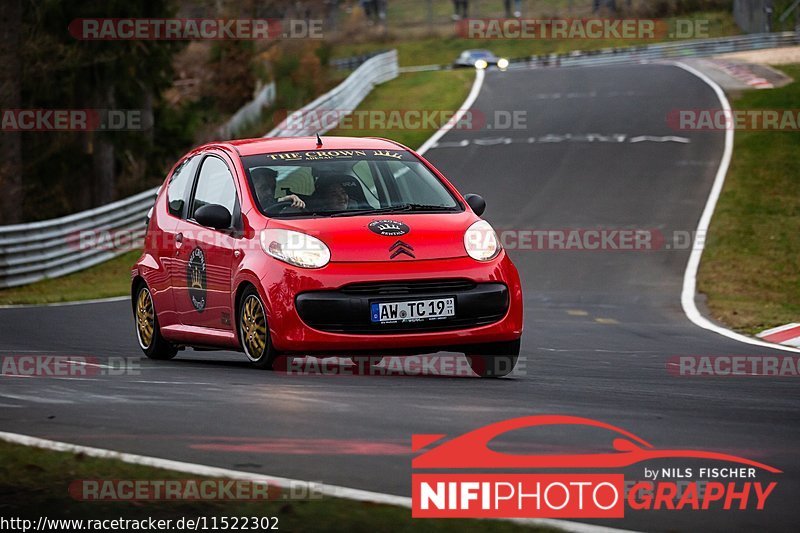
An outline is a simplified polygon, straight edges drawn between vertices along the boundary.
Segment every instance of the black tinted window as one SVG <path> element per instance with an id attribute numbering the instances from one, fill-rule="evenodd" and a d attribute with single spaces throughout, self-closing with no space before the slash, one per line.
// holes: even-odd
<path id="1" fill-rule="evenodd" d="M 197 210 L 204 205 L 215 204 L 223 206 L 233 215 L 236 202 L 236 193 L 233 178 L 227 166 L 221 159 L 212 156 L 204 159 L 200 172 L 196 188 L 192 210 L 192 219 Z"/>
<path id="2" fill-rule="evenodd" d="M 175 169 L 170 180 L 167 193 L 168 197 L 168 209 L 171 214 L 179 217 L 183 216 L 184 207 L 188 201 L 190 192 L 190 185 L 194 177 L 196 168 L 198 161 L 198 157 L 190 157 L 185 160 Z"/>

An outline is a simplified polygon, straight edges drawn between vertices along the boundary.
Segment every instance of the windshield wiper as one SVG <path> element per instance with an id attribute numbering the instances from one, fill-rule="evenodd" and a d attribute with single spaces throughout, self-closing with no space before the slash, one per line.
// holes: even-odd
<path id="1" fill-rule="evenodd" d="M 429 205 L 417 204 L 407 204 L 406 210 L 413 211 L 454 211 L 456 208 L 456 206 Z"/>
<path id="2" fill-rule="evenodd" d="M 376 214 L 411 210 L 411 206 L 408 204 L 398 204 L 398 205 L 379 208 L 375 208 L 352 210 L 348 210 L 333 212 L 329 215 L 332 217 L 349 216 L 353 216 L 367 214 Z"/>

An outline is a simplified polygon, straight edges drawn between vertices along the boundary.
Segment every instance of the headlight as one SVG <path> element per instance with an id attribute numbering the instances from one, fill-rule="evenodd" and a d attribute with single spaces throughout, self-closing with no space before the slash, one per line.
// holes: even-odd
<path id="1" fill-rule="evenodd" d="M 481 220 L 471 225 L 464 234 L 464 246 L 469 256 L 478 261 L 488 261 L 495 258 L 500 252 L 501 248 L 499 241 L 495 232 L 488 222 Z"/>
<path id="2" fill-rule="evenodd" d="M 478 59 L 474 64 L 475 68 L 481 70 L 485 69 L 489 66 L 488 65 L 487 61 L 483 59 Z"/>
<path id="3" fill-rule="evenodd" d="M 320 268 L 328 264 L 331 256 L 330 251 L 325 243 L 314 237 L 300 232 L 282 229 L 266 229 L 261 232 L 260 239 L 261 245 L 265 253 L 275 258 L 295 266 L 303 268 Z"/>
<path id="4" fill-rule="evenodd" d="M 505 58 L 501 58 L 497 61 L 497 65 L 499 69 L 506 69 L 509 65 L 509 60 Z"/>

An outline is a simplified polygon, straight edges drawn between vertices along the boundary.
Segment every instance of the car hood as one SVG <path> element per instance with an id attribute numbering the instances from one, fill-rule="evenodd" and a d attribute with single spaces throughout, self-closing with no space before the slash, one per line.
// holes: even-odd
<path id="1" fill-rule="evenodd" d="M 453 213 L 402 213 L 302 219 L 271 219 L 267 225 L 269 229 L 283 228 L 306 233 L 322 240 L 331 249 L 331 262 L 389 262 L 454 258 L 467 256 L 463 241 L 465 231 L 480 218 L 468 211 Z"/>

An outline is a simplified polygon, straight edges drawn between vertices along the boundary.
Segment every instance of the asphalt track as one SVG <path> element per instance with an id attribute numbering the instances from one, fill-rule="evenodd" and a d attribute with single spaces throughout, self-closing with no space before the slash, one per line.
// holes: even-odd
<path id="1" fill-rule="evenodd" d="M 502 380 L 444 377 L 289 376 L 250 369 L 239 354 L 186 351 L 170 362 L 141 361 L 140 375 L 63 378 L 0 378 L 0 429 L 78 444 L 401 495 L 410 495 L 410 435 L 417 433 L 460 434 L 497 420 L 535 414 L 569 414 L 602 420 L 630 431 L 661 448 L 689 448 L 733 453 L 783 469 L 766 509 L 760 512 L 627 511 L 625 520 L 597 522 L 610 526 L 651 530 L 794 530 L 800 518 L 800 394 L 793 378 L 680 378 L 666 372 L 667 358 L 677 355 L 755 355 L 781 352 L 737 342 L 692 325 L 680 308 L 681 285 L 689 249 L 655 251 L 510 251 L 523 279 L 525 295 L 524 375 Z M 723 133 L 675 133 L 664 121 L 669 110 L 720 108 L 712 88 L 686 71 L 665 64 L 489 73 L 474 107 L 491 119 L 495 110 L 528 112 L 525 130 L 452 130 L 426 155 L 464 192 L 480 192 L 488 202 L 486 217 L 499 229 L 630 228 L 691 232 L 700 217 L 723 151 Z M 139 357 L 128 302 L 113 302 L 74 306 L 0 310 L 0 345 L 3 355 L 33 353 Z M 550 453 L 597 447 L 603 434 L 547 428 L 507 438 L 500 446 Z M 630 140 L 636 137 L 677 136 L 687 141 Z M 628 478 L 641 479 L 641 467 L 625 470 Z M 669 464 L 673 466 L 703 466 L 703 462 Z"/>

